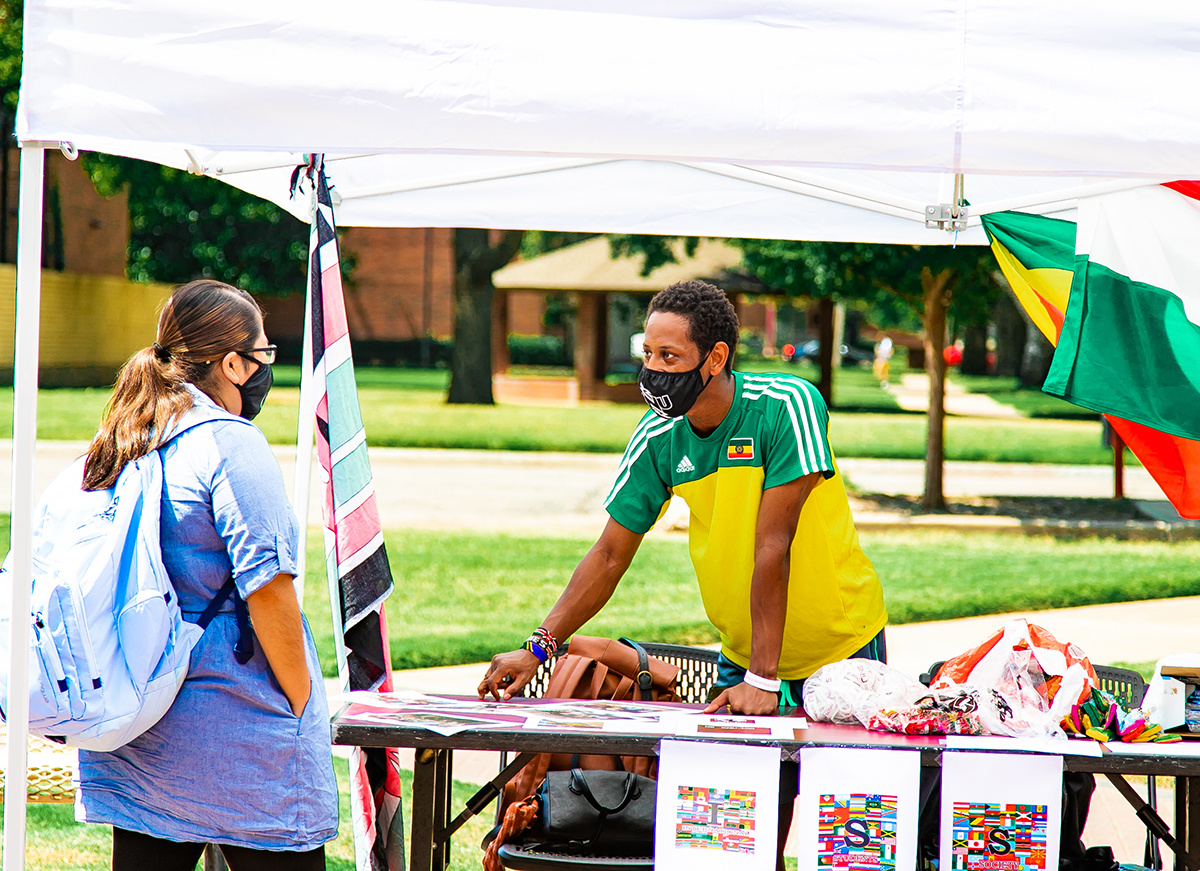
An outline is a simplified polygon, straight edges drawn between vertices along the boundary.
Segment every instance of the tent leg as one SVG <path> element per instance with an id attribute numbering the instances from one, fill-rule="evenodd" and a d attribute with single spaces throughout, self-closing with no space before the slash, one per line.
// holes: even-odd
<path id="1" fill-rule="evenodd" d="M 22 143 L 20 173 L 14 365 L 14 391 L 11 501 L 11 630 L 8 669 L 10 679 L 5 709 L 8 731 L 4 810 L 3 871 L 20 871 L 24 868 L 27 788 L 29 622 L 21 617 L 30 613 L 32 558 L 32 526 L 35 504 L 34 483 L 40 308 L 44 165 L 44 143 Z"/>
<path id="2" fill-rule="evenodd" d="M 295 581 L 296 594 L 302 609 L 304 604 L 308 523 L 310 509 L 312 452 L 315 423 L 315 403 L 311 396 L 313 387 L 312 336 L 311 309 L 312 305 L 312 273 L 310 268 L 307 276 L 302 346 L 301 377 L 293 494 L 294 508 L 297 514 L 300 530 L 300 547 L 296 557 L 297 575 Z"/>

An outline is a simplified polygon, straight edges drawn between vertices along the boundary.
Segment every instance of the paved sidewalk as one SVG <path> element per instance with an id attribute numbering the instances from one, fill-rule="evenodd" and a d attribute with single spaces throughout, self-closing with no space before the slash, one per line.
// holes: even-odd
<path id="1" fill-rule="evenodd" d="M 619 455 L 416 449 L 371 448 L 370 454 L 382 522 L 385 528 L 450 529 L 597 536 L 608 518 L 602 505 L 611 487 L 619 461 Z M 959 462 L 950 460 L 945 467 L 946 496 L 1052 496 L 1102 498 L 1112 496 L 1112 471 L 1110 467 Z M 923 461 L 844 458 L 838 462 L 848 481 L 862 491 L 895 495 L 918 495 L 923 491 L 924 465 Z M 86 442 L 42 442 L 38 444 L 35 468 L 35 489 L 39 494 L 53 477 L 86 449 Z M 919 520 L 881 512 L 856 515 L 860 527 L 925 524 L 952 524 L 968 528 L 1003 528 L 1016 524 L 1003 518 L 944 516 Z M 1146 470 L 1135 466 L 1126 470 L 1126 495 L 1152 504 L 1163 518 L 1177 517 Z M 0 440 L 0 511 L 10 510 L 11 442 Z M 275 452 L 290 496 L 294 479 L 295 449 L 277 445 Z M 678 517 L 686 521 L 686 509 L 679 502 L 652 534 L 664 534 Z M 310 500 L 309 524 L 320 525 L 320 500 Z"/>
<path id="2" fill-rule="evenodd" d="M 947 415 L 992 418 L 1023 419 L 1021 413 L 1011 406 L 1003 404 L 985 394 L 968 393 L 961 385 L 947 380 L 945 387 L 944 408 Z M 899 377 L 899 383 L 893 382 L 889 390 L 900 407 L 908 411 L 927 412 L 929 408 L 929 377 L 923 373 L 905 373 Z"/>

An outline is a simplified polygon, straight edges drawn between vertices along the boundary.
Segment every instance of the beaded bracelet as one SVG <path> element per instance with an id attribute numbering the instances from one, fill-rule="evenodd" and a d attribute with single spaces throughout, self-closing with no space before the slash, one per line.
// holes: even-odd
<path id="1" fill-rule="evenodd" d="M 548 654 L 541 645 L 531 637 L 523 644 L 522 649 L 533 653 L 538 660 L 542 663 L 546 662 L 548 658 Z"/>
<path id="2" fill-rule="evenodd" d="M 780 692 L 782 682 L 778 679 L 769 679 L 756 674 L 747 670 L 743 677 L 743 681 L 747 684 L 755 688 L 768 692 Z"/>
<path id="3" fill-rule="evenodd" d="M 553 634 L 544 627 L 539 627 L 524 643 L 523 648 L 533 653 L 544 664 L 557 650 L 558 644 Z"/>

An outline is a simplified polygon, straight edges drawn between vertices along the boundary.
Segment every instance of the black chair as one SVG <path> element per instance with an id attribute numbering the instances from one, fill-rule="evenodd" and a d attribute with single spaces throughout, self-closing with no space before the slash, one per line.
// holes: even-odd
<path id="1" fill-rule="evenodd" d="M 717 680 L 717 669 L 718 651 L 681 645 L 658 643 L 640 643 L 647 653 L 680 668 L 676 690 L 684 703 L 702 703 L 706 701 L 707 693 Z M 542 664 L 522 693 L 527 698 L 542 698 L 549 684 L 555 660 L 551 659 Z M 558 655 L 569 653 L 569 641 L 558 647 Z"/>
<path id="2" fill-rule="evenodd" d="M 1141 704 L 1146 688 L 1145 682 L 1140 674 L 1131 670 L 1112 666 L 1092 665 L 1100 684 L 1098 688 L 1110 694 L 1126 709 L 1133 709 Z M 945 662 L 943 659 L 932 664 L 927 672 L 920 676 L 919 681 L 926 686 L 930 685 Z"/>
<path id="3" fill-rule="evenodd" d="M 1126 710 L 1140 707 L 1146 690 L 1145 682 L 1140 674 L 1132 670 L 1111 666 L 1094 665 L 1093 667 L 1099 681 L 1099 688 L 1113 696 Z"/>
<path id="4" fill-rule="evenodd" d="M 581 856 L 557 851 L 553 845 L 526 842 L 504 844 L 497 850 L 502 867 L 516 871 L 652 871 L 654 856 Z M 647 653 L 679 667 L 677 690 L 684 703 L 703 703 L 717 678 L 718 651 L 673 644 L 642 643 Z M 542 665 L 525 689 L 528 697 L 541 698 L 548 685 L 553 666 L 551 660 Z M 559 648 L 559 655 L 568 652 L 569 643 Z"/>

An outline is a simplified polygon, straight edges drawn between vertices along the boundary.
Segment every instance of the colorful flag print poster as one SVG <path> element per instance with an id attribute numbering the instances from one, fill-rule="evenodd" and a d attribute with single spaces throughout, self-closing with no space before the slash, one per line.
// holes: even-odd
<path id="1" fill-rule="evenodd" d="M 799 871 L 892 871 L 914 868 L 916 864 L 920 771 L 920 752 L 910 751 L 845 748 L 805 748 L 801 750 L 799 790 L 795 815 L 795 831 Z"/>
<path id="2" fill-rule="evenodd" d="M 1058 868 L 1062 807 L 1062 756 L 945 752 L 942 760 L 941 835 L 941 867 L 950 871 L 1054 871 Z"/>
<path id="3" fill-rule="evenodd" d="M 659 750 L 655 839 L 655 868 L 664 871 L 772 871 L 776 865 L 780 752 L 775 746 L 751 746 L 726 743 L 663 740 Z"/>

